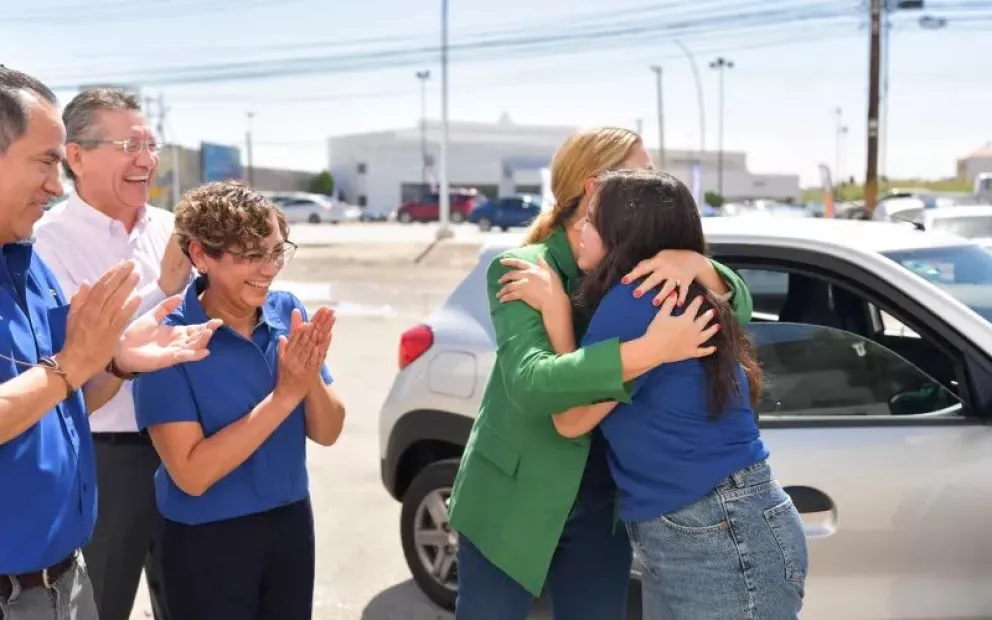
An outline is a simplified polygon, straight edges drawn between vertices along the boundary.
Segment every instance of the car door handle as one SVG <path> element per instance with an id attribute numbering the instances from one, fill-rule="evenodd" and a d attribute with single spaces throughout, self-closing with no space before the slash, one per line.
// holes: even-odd
<path id="1" fill-rule="evenodd" d="M 789 486 L 784 488 L 791 498 L 802 519 L 806 532 L 807 538 L 820 538 L 832 535 L 837 529 L 837 510 L 836 505 L 831 498 L 819 490 L 805 486 Z"/>
<path id="2" fill-rule="evenodd" d="M 825 494 L 815 489 L 805 486 L 790 486 L 783 489 L 790 495 L 797 509 L 801 514 L 825 512 L 833 510 L 835 506 L 832 500 Z"/>

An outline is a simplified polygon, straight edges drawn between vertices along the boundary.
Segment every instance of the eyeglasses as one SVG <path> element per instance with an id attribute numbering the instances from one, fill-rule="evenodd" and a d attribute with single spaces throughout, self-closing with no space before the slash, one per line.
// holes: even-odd
<path id="1" fill-rule="evenodd" d="M 110 145 L 115 146 L 122 152 L 127 155 L 136 155 L 143 149 L 147 150 L 149 154 L 157 154 L 161 149 L 161 144 L 155 140 L 138 140 L 129 138 L 121 140 L 107 140 L 87 139 L 76 141 L 82 145 L 91 145 L 95 146 L 104 145 Z"/>
<path id="2" fill-rule="evenodd" d="M 298 246 L 291 242 L 285 242 L 281 245 L 270 252 L 259 252 L 231 253 L 236 261 L 258 265 L 269 263 L 276 264 L 281 268 L 287 264 L 295 254 Z"/>

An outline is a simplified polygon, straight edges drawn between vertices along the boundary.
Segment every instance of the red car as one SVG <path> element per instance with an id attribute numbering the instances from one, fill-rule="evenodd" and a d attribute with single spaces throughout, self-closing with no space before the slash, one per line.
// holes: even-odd
<path id="1" fill-rule="evenodd" d="M 403 223 L 422 222 L 432 222 L 439 221 L 439 194 L 434 192 L 424 196 L 419 200 L 405 202 L 396 210 L 396 217 L 398 221 Z M 450 223 L 460 223 L 466 221 L 471 210 L 476 206 L 478 191 L 474 189 L 455 189 L 450 193 Z"/>

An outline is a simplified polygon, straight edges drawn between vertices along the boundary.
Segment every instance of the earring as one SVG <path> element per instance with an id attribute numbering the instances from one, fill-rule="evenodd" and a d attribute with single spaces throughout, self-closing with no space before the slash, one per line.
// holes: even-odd
<path id="1" fill-rule="evenodd" d="M 207 269 L 205 268 L 197 268 L 197 272 L 198 271 L 200 275 L 207 275 Z"/>

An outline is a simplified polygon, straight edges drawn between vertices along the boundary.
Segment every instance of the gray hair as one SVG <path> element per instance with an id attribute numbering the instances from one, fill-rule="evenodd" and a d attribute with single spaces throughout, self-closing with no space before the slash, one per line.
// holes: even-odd
<path id="1" fill-rule="evenodd" d="M 0 155 L 4 154 L 9 147 L 26 133 L 27 129 L 31 95 L 53 105 L 57 105 L 57 99 L 53 92 L 39 80 L 25 73 L 0 65 Z"/>
<path id="2" fill-rule="evenodd" d="M 141 111 L 141 105 L 138 96 L 124 89 L 103 87 L 93 87 L 84 90 L 74 97 L 64 109 L 62 117 L 66 127 L 67 143 L 82 143 L 88 140 L 98 139 L 96 132 L 98 124 L 97 119 L 97 113 L 101 111 Z M 62 164 L 68 177 L 75 182 L 76 178 L 67 161 Z"/>

